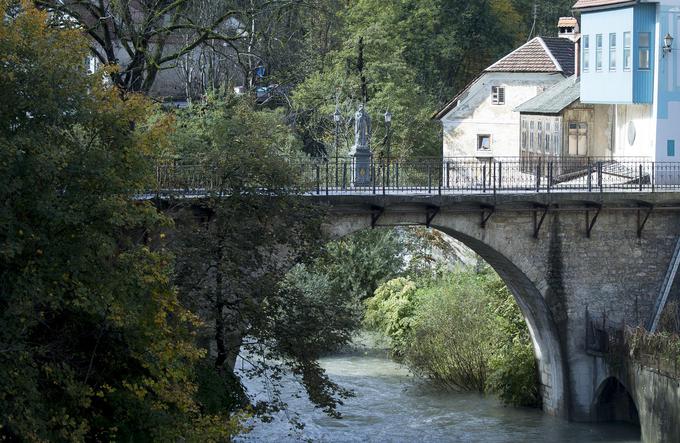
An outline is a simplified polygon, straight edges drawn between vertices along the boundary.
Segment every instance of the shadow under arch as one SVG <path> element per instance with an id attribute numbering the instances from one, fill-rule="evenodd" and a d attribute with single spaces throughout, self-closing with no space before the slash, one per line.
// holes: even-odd
<path id="1" fill-rule="evenodd" d="M 502 253 L 487 243 L 458 231 L 445 227 L 432 224 L 431 228 L 441 232 L 461 242 L 483 258 L 498 274 L 512 293 L 528 326 L 532 341 L 540 375 L 543 410 L 548 414 L 569 419 L 568 398 L 568 384 L 565 365 L 559 339 L 558 330 L 548 305 L 534 282 L 516 265 Z M 333 237 L 340 238 L 372 227 L 361 224 L 339 222 L 340 226 L 335 226 Z M 393 228 L 401 225 L 380 225 L 381 228 Z M 419 225 L 425 226 L 424 223 L 414 223 L 410 226 Z"/>
<path id="2" fill-rule="evenodd" d="M 594 402 L 592 408 L 594 419 L 599 422 L 624 422 L 640 426 L 639 412 L 634 400 L 630 392 L 622 382 L 615 376 L 612 376 L 607 378 L 601 383 L 596 392 Z"/>

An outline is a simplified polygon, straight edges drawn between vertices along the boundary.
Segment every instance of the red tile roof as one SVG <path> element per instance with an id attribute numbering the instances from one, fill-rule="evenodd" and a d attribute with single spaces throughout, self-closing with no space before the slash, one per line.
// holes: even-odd
<path id="1" fill-rule="evenodd" d="M 558 38 L 551 38 L 537 37 L 527 43 L 506 56 L 485 70 L 487 72 L 541 72 L 554 73 L 561 72 L 570 77 L 574 72 L 574 43 L 568 39 Z"/>
<path id="2" fill-rule="evenodd" d="M 611 6 L 628 3 L 632 4 L 637 2 L 634 0 L 578 0 L 573 7 L 575 9 L 582 9 L 598 7 L 604 7 Z"/>

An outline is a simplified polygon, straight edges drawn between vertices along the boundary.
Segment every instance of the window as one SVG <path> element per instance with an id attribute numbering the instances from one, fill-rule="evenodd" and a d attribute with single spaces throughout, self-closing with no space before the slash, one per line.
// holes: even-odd
<path id="1" fill-rule="evenodd" d="M 603 42 L 603 38 L 602 34 L 597 34 L 596 37 L 596 71 L 601 71 L 602 69 L 602 60 Z"/>
<path id="2" fill-rule="evenodd" d="M 561 153 L 560 138 L 560 124 L 558 119 L 555 123 L 553 127 L 554 131 L 553 138 L 553 154 L 557 155 Z"/>
<path id="3" fill-rule="evenodd" d="M 505 87 L 499 86 L 492 86 L 492 103 L 495 105 L 504 105 L 505 103 Z"/>
<path id="4" fill-rule="evenodd" d="M 674 157 L 675 155 L 675 140 L 668 140 L 667 143 L 667 156 L 670 157 Z"/>
<path id="5" fill-rule="evenodd" d="M 528 139 L 527 141 L 528 136 L 527 132 L 528 126 L 527 121 L 523 119 L 522 121 L 521 128 L 521 147 L 523 150 L 527 150 L 527 145 Z"/>
<path id="6" fill-rule="evenodd" d="M 617 51 L 616 33 L 609 33 L 609 71 L 617 71 L 617 58 L 616 49 Z"/>
<path id="7" fill-rule="evenodd" d="M 546 154 L 550 154 L 551 150 L 550 151 L 551 139 L 551 125 L 548 121 L 545 125 L 545 135 L 544 133 L 545 143 L 544 148 Z"/>
<path id="8" fill-rule="evenodd" d="M 583 46 L 582 59 L 583 57 L 582 64 L 583 72 L 588 72 L 589 68 L 589 37 L 590 36 L 587 35 L 583 36 Z"/>
<path id="9" fill-rule="evenodd" d="M 537 148 L 539 153 L 543 151 L 543 141 L 544 143 L 543 134 L 543 129 L 542 122 L 539 121 L 537 124 L 538 138 Z"/>
<path id="10" fill-rule="evenodd" d="M 491 136 L 487 134 L 483 135 L 478 135 L 477 150 L 480 151 L 489 151 L 491 148 L 490 142 L 491 138 Z"/>
<path id="11" fill-rule="evenodd" d="M 569 122 L 568 127 L 569 143 L 568 152 L 570 156 L 583 156 L 587 155 L 588 135 L 588 125 L 584 122 Z"/>
<path id="12" fill-rule="evenodd" d="M 529 148 L 532 152 L 534 149 L 534 145 L 535 147 L 534 140 L 534 136 L 535 138 L 534 131 L 534 123 L 532 120 L 530 123 L 530 137 Z"/>
<path id="13" fill-rule="evenodd" d="M 650 70 L 650 38 L 651 34 L 648 32 L 643 32 L 638 34 L 638 69 L 643 70 Z"/>
<path id="14" fill-rule="evenodd" d="M 623 37 L 623 67 L 624 71 L 630 71 L 632 64 L 632 54 L 631 47 L 632 45 L 631 32 L 624 32 Z"/>

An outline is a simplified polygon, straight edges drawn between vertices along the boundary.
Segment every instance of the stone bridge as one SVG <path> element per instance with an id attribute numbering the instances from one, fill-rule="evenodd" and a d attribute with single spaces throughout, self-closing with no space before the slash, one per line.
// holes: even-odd
<path id="1" fill-rule="evenodd" d="M 529 326 L 540 371 L 544 409 L 550 414 L 577 421 L 597 421 L 599 396 L 605 390 L 605 382 L 612 376 L 624 378 L 601 357 L 586 351 L 587 312 L 605 314 L 610 320 L 635 325 L 648 325 L 653 314 L 664 278 L 669 268 L 680 233 L 680 192 L 652 193 L 603 193 L 565 192 L 552 194 L 526 193 L 487 195 L 438 195 L 426 194 L 380 195 L 319 195 L 312 198 L 329 209 L 327 230 L 334 236 L 344 236 L 359 230 L 375 227 L 414 225 L 430 226 L 464 243 L 488 262 L 504 280 L 514 295 Z M 641 400 L 633 387 L 626 385 L 638 406 Z M 643 429 L 647 413 L 639 411 Z"/>

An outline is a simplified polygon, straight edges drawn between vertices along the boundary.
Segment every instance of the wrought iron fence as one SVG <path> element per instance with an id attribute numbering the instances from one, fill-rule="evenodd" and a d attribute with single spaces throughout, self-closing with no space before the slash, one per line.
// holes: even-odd
<path id="1" fill-rule="evenodd" d="M 359 164 L 352 159 L 305 160 L 288 160 L 288 167 L 300 190 L 308 193 L 333 195 L 356 194 L 391 194 L 414 193 L 437 194 L 465 193 L 560 192 L 572 191 L 589 192 L 659 192 L 680 190 L 680 162 L 653 162 L 640 158 L 580 158 L 549 157 L 527 158 L 514 157 L 487 159 L 457 157 L 453 158 L 424 158 L 384 160 L 374 160 Z M 194 195 L 222 191 L 227 173 L 216 165 L 175 163 L 157 166 L 157 193 L 182 193 Z"/>
<path id="2" fill-rule="evenodd" d="M 680 379 L 680 338 L 679 331 L 665 331 L 661 333 L 650 333 L 641 325 L 632 325 L 610 319 L 606 314 L 592 313 L 586 309 L 585 319 L 586 323 L 586 338 L 585 349 L 587 353 L 606 358 L 611 365 L 623 365 L 627 360 L 655 370 L 669 377 Z"/>

